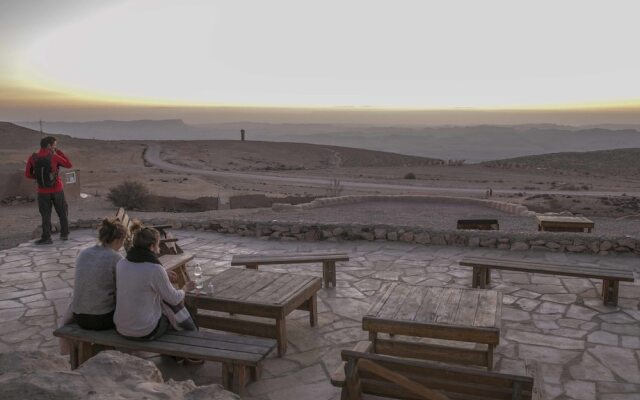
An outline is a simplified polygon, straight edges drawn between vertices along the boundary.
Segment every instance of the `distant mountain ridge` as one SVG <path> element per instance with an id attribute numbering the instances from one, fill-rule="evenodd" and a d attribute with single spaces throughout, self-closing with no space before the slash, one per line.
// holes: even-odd
<path id="1" fill-rule="evenodd" d="M 108 140 L 204 140 L 239 139 L 241 129 L 245 129 L 247 140 L 259 140 L 283 142 L 295 142 L 350 147 L 441 159 L 467 160 L 467 162 L 476 162 L 542 154 L 565 152 L 582 152 L 626 148 L 640 148 L 640 131 L 633 129 L 609 129 L 598 127 L 583 128 L 548 124 L 418 127 L 387 127 L 358 125 L 316 124 L 272 124 L 252 122 L 244 122 L 198 125 L 189 125 L 178 119 L 160 120 L 71 122 L 44 122 L 45 132 L 68 134 L 75 137 Z M 38 131 L 40 125 L 36 122 L 26 122 L 18 124 Z"/>

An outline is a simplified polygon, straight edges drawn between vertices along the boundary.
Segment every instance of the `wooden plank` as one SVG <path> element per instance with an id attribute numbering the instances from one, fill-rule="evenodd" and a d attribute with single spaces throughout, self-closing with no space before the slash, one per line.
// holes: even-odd
<path id="1" fill-rule="evenodd" d="M 367 359 L 360 359 L 357 364 L 359 369 L 370 372 L 381 378 L 394 383 L 426 400 L 450 400 L 450 398 L 438 392 L 432 390 L 427 387 L 415 382 L 400 374 L 393 372 L 393 371 Z"/>
<path id="2" fill-rule="evenodd" d="M 265 304 L 257 302 L 251 302 L 244 300 L 223 299 L 216 297 L 215 292 L 213 297 L 206 294 L 202 294 L 194 292 L 188 292 L 185 297 L 185 301 L 189 307 L 200 309 L 224 312 L 270 318 L 276 318 L 282 315 L 283 306 L 269 304 Z"/>
<path id="3" fill-rule="evenodd" d="M 127 339 L 119 335 L 114 330 L 104 331 L 85 331 L 74 325 L 68 325 L 53 332 L 56 337 L 65 337 L 73 340 L 92 343 L 112 347 L 143 351 L 189 358 L 198 358 L 212 361 L 242 363 L 249 365 L 255 365 L 268 353 L 266 348 L 264 354 L 255 354 L 243 352 L 231 351 L 222 349 L 163 342 L 162 337 L 154 341 L 139 341 Z"/>
<path id="4" fill-rule="evenodd" d="M 271 347 L 275 341 L 272 340 L 254 336 L 241 335 L 224 333 L 225 332 L 207 331 L 180 331 L 178 336 L 185 337 L 192 337 L 203 338 L 208 340 L 232 343 L 243 344 L 262 347 Z M 164 335 L 174 335 L 176 331 L 169 331 Z"/>
<path id="5" fill-rule="evenodd" d="M 272 282 L 269 286 L 265 287 L 259 291 L 247 297 L 246 300 L 251 301 L 258 301 L 263 300 L 269 297 L 273 293 L 284 286 L 289 282 L 295 279 L 295 275 L 287 274 L 274 282 Z"/>
<path id="6" fill-rule="evenodd" d="M 422 323 L 428 323 L 435 322 L 436 316 L 436 310 L 440 301 L 442 296 L 444 296 L 445 292 L 445 288 L 439 287 L 431 287 L 428 293 L 423 300 L 421 305 L 414 319 L 414 321 Z"/>
<path id="7" fill-rule="evenodd" d="M 395 282 L 389 286 L 385 292 L 377 301 L 365 314 L 373 317 L 377 316 L 380 311 L 384 305 L 388 300 L 398 284 Z"/>
<path id="8" fill-rule="evenodd" d="M 448 288 L 447 291 L 449 292 L 447 296 L 442 299 L 444 300 L 440 303 L 436 312 L 436 317 L 435 321 L 440 324 L 452 324 L 457 314 L 461 299 L 462 295 L 462 289 L 452 288 Z"/>
<path id="9" fill-rule="evenodd" d="M 458 348 L 447 346 L 408 342 L 399 340 L 377 339 L 376 344 L 376 353 L 380 354 L 400 357 L 411 358 L 460 364 L 467 365 L 472 365 L 487 366 L 488 360 L 486 351 L 464 348 Z"/>
<path id="10" fill-rule="evenodd" d="M 320 278 L 316 278 L 303 276 L 297 276 L 297 278 L 289 282 L 284 286 L 279 289 L 271 295 L 266 298 L 265 297 L 265 301 L 271 301 L 275 304 L 283 304 L 288 303 L 306 287 L 310 285 L 313 281 L 318 280 L 320 281 L 320 288 L 322 284 Z"/>
<path id="11" fill-rule="evenodd" d="M 458 310 L 456 316 L 452 319 L 452 323 L 458 325 L 472 325 L 475 320 L 475 316 L 477 311 L 479 301 L 479 297 L 481 292 L 476 290 L 470 291 L 466 290 L 462 292 L 462 296 Z"/>
<path id="12" fill-rule="evenodd" d="M 469 325 L 476 327 L 485 327 L 487 328 L 496 327 L 500 317 L 495 314 L 497 314 L 498 298 L 501 300 L 501 294 L 493 290 L 485 290 L 480 292 L 478 300 L 478 306 L 473 323 Z"/>
<path id="13" fill-rule="evenodd" d="M 231 263 L 232 266 L 238 266 L 250 264 L 266 265 L 283 264 L 312 263 L 326 261 L 349 261 L 349 257 L 343 253 L 299 253 L 297 254 L 289 254 L 273 255 L 263 254 L 241 255 L 233 255 Z"/>
<path id="14" fill-rule="evenodd" d="M 365 316 L 363 319 L 363 329 L 373 332 L 387 333 L 392 334 L 441 339 L 490 344 L 497 344 L 499 340 L 499 329 L 495 328 L 468 326 L 447 325 L 432 323 L 419 324 L 414 322 L 381 319 Z"/>
<path id="15" fill-rule="evenodd" d="M 429 291 L 429 287 L 413 286 L 405 301 L 400 308 L 396 314 L 395 319 L 409 321 L 413 321 L 421 305 L 423 300 Z"/>
<path id="16" fill-rule="evenodd" d="M 223 331 L 256 336 L 264 338 L 277 338 L 277 333 L 274 325 L 261 322 L 243 320 L 241 319 L 224 317 L 209 315 L 198 314 L 197 323 L 200 327 L 219 330 Z"/>
<path id="17" fill-rule="evenodd" d="M 262 283 L 266 281 L 267 284 L 274 280 L 274 277 L 267 274 L 266 275 L 258 271 L 245 271 L 246 272 L 250 272 L 251 275 L 244 274 L 243 279 L 239 280 L 235 284 L 230 286 L 225 289 L 218 290 L 217 293 L 214 291 L 215 296 L 220 298 L 231 299 L 237 299 L 241 298 L 245 294 L 244 289 L 249 286 L 257 282 Z"/>
<path id="18" fill-rule="evenodd" d="M 396 314 L 404 302 L 410 291 L 411 286 L 407 285 L 403 285 L 399 284 L 395 288 L 389 299 L 387 300 L 382 308 L 378 314 L 379 318 L 388 319 L 392 319 Z"/>
<path id="19" fill-rule="evenodd" d="M 170 332 L 168 332 L 156 340 L 168 343 L 183 344 L 199 347 L 212 348 L 233 351 L 256 354 L 264 354 L 265 348 L 264 346 L 258 346 L 240 343 L 227 342 L 227 341 L 212 340 L 207 338 L 187 337 L 179 335 L 175 335 Z"/>
<path id="20" fill-rule="evenodd" d="M 456 382 L 449 379 L 436 379 L 419 375 L 410 377 L 415 381 L 435 390 L 441 391 L 448 396 L 452 400 L 512 400 L 512 389 L 508 388 L 495 388 L 481 384 L 470 384 L 463 382 Z M 368 372 L 362 371 L 360 375 L 360 380 L 363 393 L 378 396 L 385 398 L 416 400 L 421 399 L 395 383 L 382 381 L 372 374 Z M 523 392 L 522 400 L 531 400 L 531 392 Z"/>

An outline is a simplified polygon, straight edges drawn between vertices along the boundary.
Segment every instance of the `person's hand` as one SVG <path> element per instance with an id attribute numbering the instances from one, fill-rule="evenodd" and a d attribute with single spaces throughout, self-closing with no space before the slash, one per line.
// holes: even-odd
<path id="1" fill-rule="evenodd" d="M 190 281 L 186 283 L 182 289 L 185 291 L 193 291 L 195 288 L 195 283 L 194 281 Z"/>
<path id="2" fill-rule="evenodd" d="M 174 271 L 169 271 L 167 272 L 170 282 L 173 283 L 177 283 L 178 281 L 178 276 L 176 272 Z"/>

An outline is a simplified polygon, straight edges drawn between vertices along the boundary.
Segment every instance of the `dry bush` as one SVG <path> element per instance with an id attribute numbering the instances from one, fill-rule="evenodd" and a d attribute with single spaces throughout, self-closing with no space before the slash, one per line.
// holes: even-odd
<path id="1" fill-rule="evenodd" d="M 404 179 L 416 179 L 416 175 L 412 172 L 410 172 L 404 175 Z"/>
<path id="2" fill-rule="evenodd" d="M 145 206 L 149 196 L 149 189 L 141 182 L 127 180 L 115 187 L 110 189 L 107 197 L 115 206 L 127 209 L 143 209 Z"/>

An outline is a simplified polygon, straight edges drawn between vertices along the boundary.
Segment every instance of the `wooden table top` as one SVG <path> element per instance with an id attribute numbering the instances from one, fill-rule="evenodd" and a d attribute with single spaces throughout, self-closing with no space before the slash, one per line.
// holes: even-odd
<path id="1" fill-rule="evenodd" d="M 399 283 L 393 283 L 386 292 L 371 308 L 364 317 L 371 320 L 396 321 L 409 324 L 422 325 L 449 326 L 480 329 L 491 328 L 499 329 L 502 305 L 502 293 L 495 290 L 439 287 L 415 286 Z"/>
<path id="2" fill-rule="evenodd" d="M 554 216 L 538 215 L 536 217 L 539 223 L 541 222 L 546 223 L 551 223 L 572 224 L 581 224 L 593 226 L 594 222 L 585 217 L 575 216 Z"/>
<path id="3" fill-rule="evenodd" d="M 286 273 L 281 273 L 253 270 L 241 268 L 230 268 L 205 281 L 202 290 L 187 293 L 186 297 L 223 301 L 227 303 L 253 303 L 258 304 L 262 307 L 276 307 L 281 308 L 285 306 L 302 292 L 314 286 L 321 289 L 321 279 L 316 277 Z M 209 283 L 213 283 L 213 295 L 210 294 Z"/>

